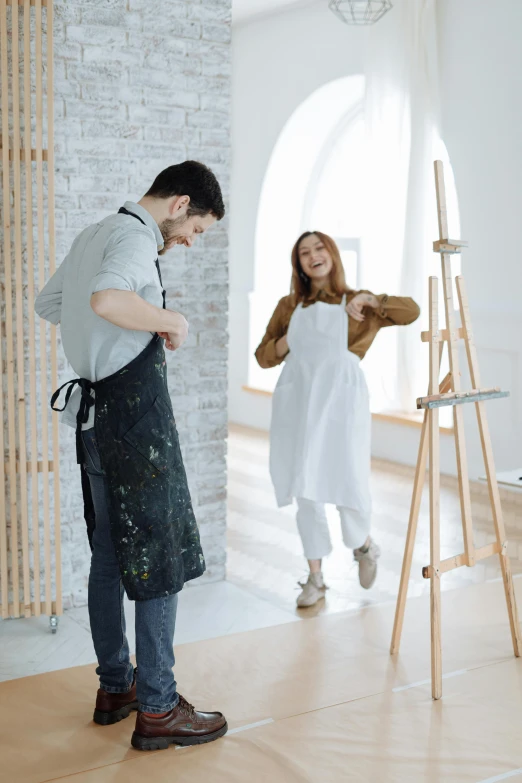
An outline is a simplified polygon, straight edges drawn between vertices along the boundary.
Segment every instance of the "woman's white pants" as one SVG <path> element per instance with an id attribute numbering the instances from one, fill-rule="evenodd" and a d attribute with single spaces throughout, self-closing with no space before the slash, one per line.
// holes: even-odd
<path id="1" fill-rule="evenodd" d="M 305 556 L 307 560 L 316 560 L 324 558 L 332 551 L 332 547 L 324 504 L 302 498 L 297 498 L 298 509 L 297 514 L 297 525 L 302 542 Z M 356 549 L 364 546 L 370 531 L 371 513 L 362 514 L 352 509 L 337 506 L 340 518 L 343 540 L 346 546 L 351 549 Z"/>

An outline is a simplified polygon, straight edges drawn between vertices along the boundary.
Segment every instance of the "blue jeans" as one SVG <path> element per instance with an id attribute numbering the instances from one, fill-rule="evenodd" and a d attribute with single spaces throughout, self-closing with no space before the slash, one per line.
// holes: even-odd
<path id="1" fill-rule="evenodd" d="M 92 637 L 99 665 L 96 671 L 100 679 L 100 687 L 110 693 L 124 693 L 130 691 L 134 677 L 134 668 L 130 660 L 123 603 L 124 591 L 110 529 L 107 480 L 102 469 L 93 428 L 82 432 L 84 463 L 89 479 L 96 519 L 89 581 L 88 602 Z M 175 707 L 179 699 L 173 674 L 174 658 L 173 643 L 177 605 L 177 594 L 135 603 L 135 618 L 137 672 L 136 676 L 137 696 L 140 710 L 149 713 L 167 712 Z"/>

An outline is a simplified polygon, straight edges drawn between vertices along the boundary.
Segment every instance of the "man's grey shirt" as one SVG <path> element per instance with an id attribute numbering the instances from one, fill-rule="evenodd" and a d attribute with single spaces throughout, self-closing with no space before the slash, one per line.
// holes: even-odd
<path id="1" fill-rule="evenodd" d="M 109 376 L 121 369 L 140 354 L 150 341 L 151 333 L 123 329 L 96 315 L 89 304 L 94 293 L 109 289 L 115 289 L 134 292 L 151 304 L 162 308 L 162 291 L 155 262 L 163 241 L 158 225 L 147 210 L 133 202 L 125 202 L 125 208 L 139 216 L 145 223 L 125 214 L 114 214 L 87 228 L 75 239 L 68 255 L 36 299 L 35 308 L 38 315 L 54 324 L 60 324 L 61 336 L 65 355 L 77 376 L 94 382 Z M 75 428 L 81 392 L 76 387 L 61 420 Z M 94 426 L 94 408 L 92 408 L 85 429 Z"/>

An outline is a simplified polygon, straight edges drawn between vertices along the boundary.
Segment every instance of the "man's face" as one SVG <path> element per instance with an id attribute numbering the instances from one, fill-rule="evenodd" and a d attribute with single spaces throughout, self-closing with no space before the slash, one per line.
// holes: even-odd
<path id="1" fill-rule="evenodd" d="M 179 211 L 176 217 L 166 218 L 159 226 L 162 235 L 164 240 L 164 248 L 158 252 L 161 256 L 175 245 L 183 245 L 190 248 L 192 245 L 196 235 L 204 232 L 217 220 L 211 213 L 203 216 L 194 215 L 190 217 L 186 217 L 186 209 Z"/>

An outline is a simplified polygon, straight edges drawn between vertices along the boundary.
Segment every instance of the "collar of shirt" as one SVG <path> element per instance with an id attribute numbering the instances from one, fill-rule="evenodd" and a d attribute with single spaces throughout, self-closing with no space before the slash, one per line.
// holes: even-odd
<path id="1" fill-rule="evenodd" d="M 150 213 L 143 207 L 137 203 L 128 201 L 123 206 L 130 212 L 132 212 L 141 218 L 149 229 L 154 233 L 158 249 L 159 250 L 163 249 L 164 245 L 164 241 L 158 225 Z"/>
<path id="2" fill-rule="evenodd" d="M 319 300 L 328 300 L 340 298 L 334 294 L 326 289 L 321 289 L 306 298 L 306 304 L 312 304 Z"/>

